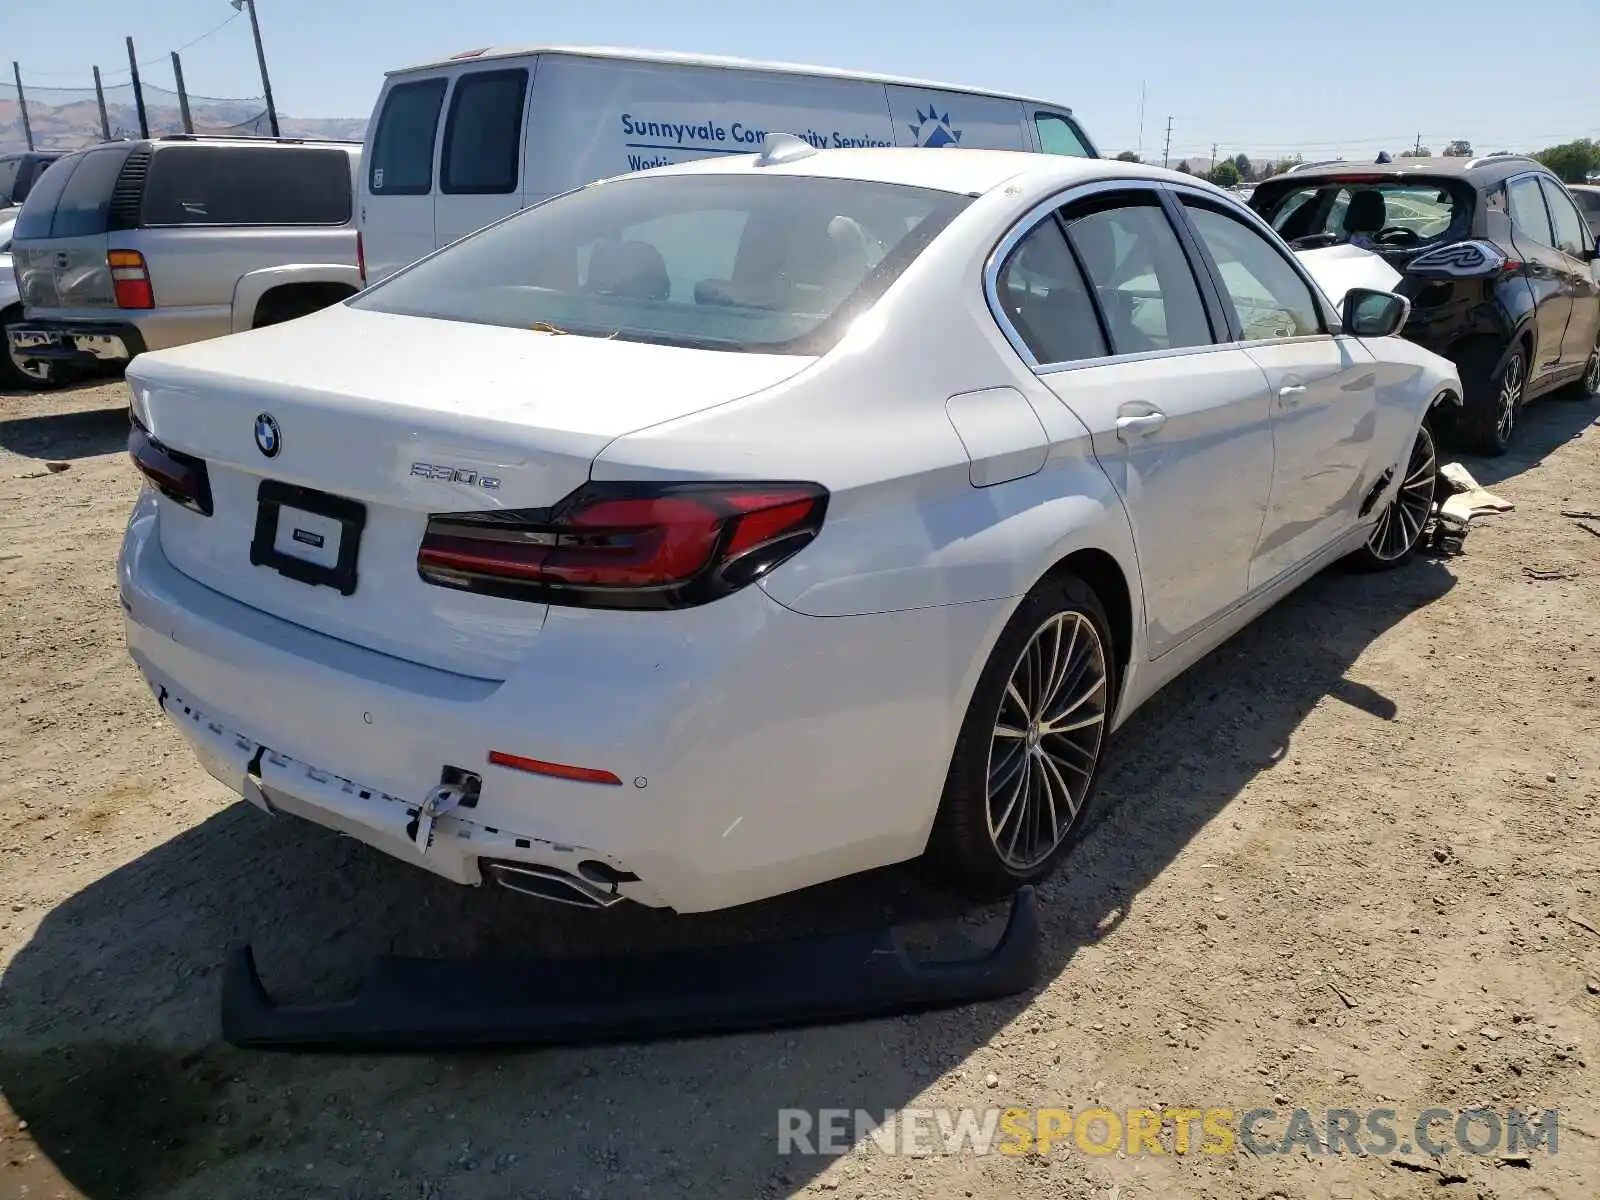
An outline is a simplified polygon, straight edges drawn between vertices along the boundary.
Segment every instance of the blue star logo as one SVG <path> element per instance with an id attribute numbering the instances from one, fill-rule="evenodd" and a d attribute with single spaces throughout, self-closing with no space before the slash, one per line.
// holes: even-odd
<path id="1" fill-rule="evenodd" d="M 938 148 L 958 145 L 963 132 L 952 127 L 949 111 L 941 115 L 932 105 L 925 114 L 920 108 L 916 110 L 917 122 L 909 127 L 918 147 Z"/>

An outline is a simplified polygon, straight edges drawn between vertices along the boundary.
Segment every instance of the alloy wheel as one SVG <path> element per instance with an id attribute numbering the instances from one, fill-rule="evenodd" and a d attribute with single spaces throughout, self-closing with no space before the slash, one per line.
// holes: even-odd
<path id="1" fill-rule="evenodd" d="M 1502 442 L 1509 442 L 1513 431 L 1518 407 L 1521 401 L 1525 375 L 1523 355 L 1519 349 L 1508 360 L 1501 374 L 1497 398 L 1497 431 Z"/>
<path id="2" fill-rule="evenodd" d="M 1589 358 L 1584 377 L 1584 386 L 1586 393 L 1590 396 L 1600 396 L 1600 350 L 1596 350 Z"/>
<path id="3" fill-rule="evenodd" d="M 1109 680 L 1105 645 L 1089 616 L 1070 610 L 1052 615 L 1034 634 L 1022 652 L 1007 683 L 991 735 L 987 775 L 987 822 L 992 845 L 1008 870 L 1027 874 L 1045 861 L 1060 847 L 1083 805 L 1093 778 L 1109 713 Z"/>
<path id="4" fill-rule="evenodd" d="M 1374 557 L 1383 562 L 1393 562 L 1402 558 L 1415 547 L 1431 514 L 1436 487 L 1437 457 L 1432 435 L 1427 426 L 1423 425 L 1412 448 L 1400 486 L 1380 517 L 1368 539 L 1368 549 Z"/>

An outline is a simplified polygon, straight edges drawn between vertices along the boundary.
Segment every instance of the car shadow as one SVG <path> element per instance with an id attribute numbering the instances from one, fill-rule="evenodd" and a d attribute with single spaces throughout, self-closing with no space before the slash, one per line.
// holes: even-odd
<path id="1" fill-rule="evenodd" d="M 435 1195 L 428 1180 L 452 1175 L 449 1195 L 513 1195 L 513 1180 L 537 1179 L 539 1196 L 611 1196 L 671 1192 L 752 1196 L 797 1190 L 832 1160 L 778 1154 L 779 1109 L 859 1109 L 878 1114 L 908 1105 L 1026 1011 L 1028 997 L 908 1018 L 707 1039 L 460 1055 L 302 1056 L 240 1052 L 219 1042 L 216 1011 L 223 946 L 233 937 L 252 939 L 268 986 L 281 997 L 330 996 L 354 987 L 373 953 L 572 955 L 751 940 L 893 920 L 923 923 L 963 912 L 902 866 L 721 914 L 683 918 L 637 909 L 590 913 L 561 909 L 502 892 L 455 888 L 324 831 L 235 804 L 68 897 L 49 913 L 0 979 L 0 1089 L 45 1156 L 92 1200 L 155 1195 L 187 1180 L 197 1195 L 348 1195 L 312 1188 L 305 1164 L 342 1164 L 375 1194 Z M 1283 759 L 1298 726 L 1328 696 L 1390 721 L 1395 703 L 1345 674 L 1373 638 L 1447 592 L 1455 580 L 1445 563 L 1420 558 L 1407 569 L 1374 577 L 1329 573 L 1314 580 L 1181 677 L 1133 718 L 1112 743 L 1091 829 L 1060 873 L 1041 888 L 1046 984 L 1122 921 L 1136 920 L 1140 894 L 1251 780 Z M 974 942 L 998 927 L 1000 909 L 971 914 L 952 928 Z"/>
<path id="2" fill-rule="evenodd" d="M 129 411 L 125 405 L 6 419 L 0 409 L 0 447 L 25 457 L 55 461 L 69 461 L 117 452 L 126 447 L 129 427 Z"/>
<path id="3" fill-rule="evenodd" d="M 1448 446 L 1444 448 L 1444 458 L 1457 458 L 1481 485 L 1488 489 L 1540 465 L 1549 454 L 1580 435 L 1600 418 L 1600 405 L 1586 399 L 1570 399 L 1565 395 L 1553 395 L 1534 401 L 1519 412 L 1511 446 L 1504 456 L 1492 457 L 1453 452 Z"/>

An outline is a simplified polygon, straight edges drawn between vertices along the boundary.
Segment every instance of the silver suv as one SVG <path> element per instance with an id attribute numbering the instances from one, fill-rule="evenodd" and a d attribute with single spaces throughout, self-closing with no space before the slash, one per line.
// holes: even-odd
<path id="1" fill-rule="evenodd" d="M 24 317 L 5 326 L 12 362 L 45 367 L 55 383 L 90 369 L 120 366 L 142 351 L 166 348 L 298 317 L 343 299 L 362 287 L 352 193 L 361 150 L 359 144 L 278 139 L 173 136 L 101 146 L 65 155 L 40 176 L 17 217 L 11 250 Z"/>

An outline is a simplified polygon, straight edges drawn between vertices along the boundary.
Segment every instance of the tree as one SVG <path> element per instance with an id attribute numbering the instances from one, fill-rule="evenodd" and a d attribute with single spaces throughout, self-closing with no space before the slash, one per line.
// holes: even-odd
<path id="1" fill-rule="evenodd" d="M 1424 158 L 1432 156 L 1432 152 L 1428 147 L 1417 145 L 1411 150 L 1404 153 L 1404 157 Z"/>
<path id="2" fill-rule="evenodd" d="M 1225 159 L 1216 164 L 1209 176 L 1211 182 L 1224 187 L 1232 187 L 1240 182 L 1240 174 L 1234 161 Z"/>
<path id="3" fill-rule="evenodd" d="M 1579 139 L 1574 141 L 1551 147 L 1536 152 L 1533 157 L 1557 174 L 1565 183 L 1584 183 L 1588 173 L 1600 168 L 1600 144 L 1591 139 Z"/>
<path id="4" fill-rule="evenodd" d="M 1176 170 L 1182 173 L 1194 175 L 1194 172 L 1188 160 L 1184 159 L 1177 164 Z"/>
<path id="5" fill-rule="evenodd" d="M 1116 155 L 1116 160 L 1135 163 L 1143 161 L 1134 152 L 1125 150 Z"/>
<path id="6" fill-rule="evenodd" d="M 1473 151 L 1469 141 L 1463 139 L 1451 141 L 1442 152 L 1444 157 L 1465 157 L 1469 158 L 1473 156 Z"/>
<path id="7" fill-rule="evenodd" d="M 1253 166 L 1247 155 L 1241 152 L 1232 160 L 1241 180 L 1252 178 Z"/>

